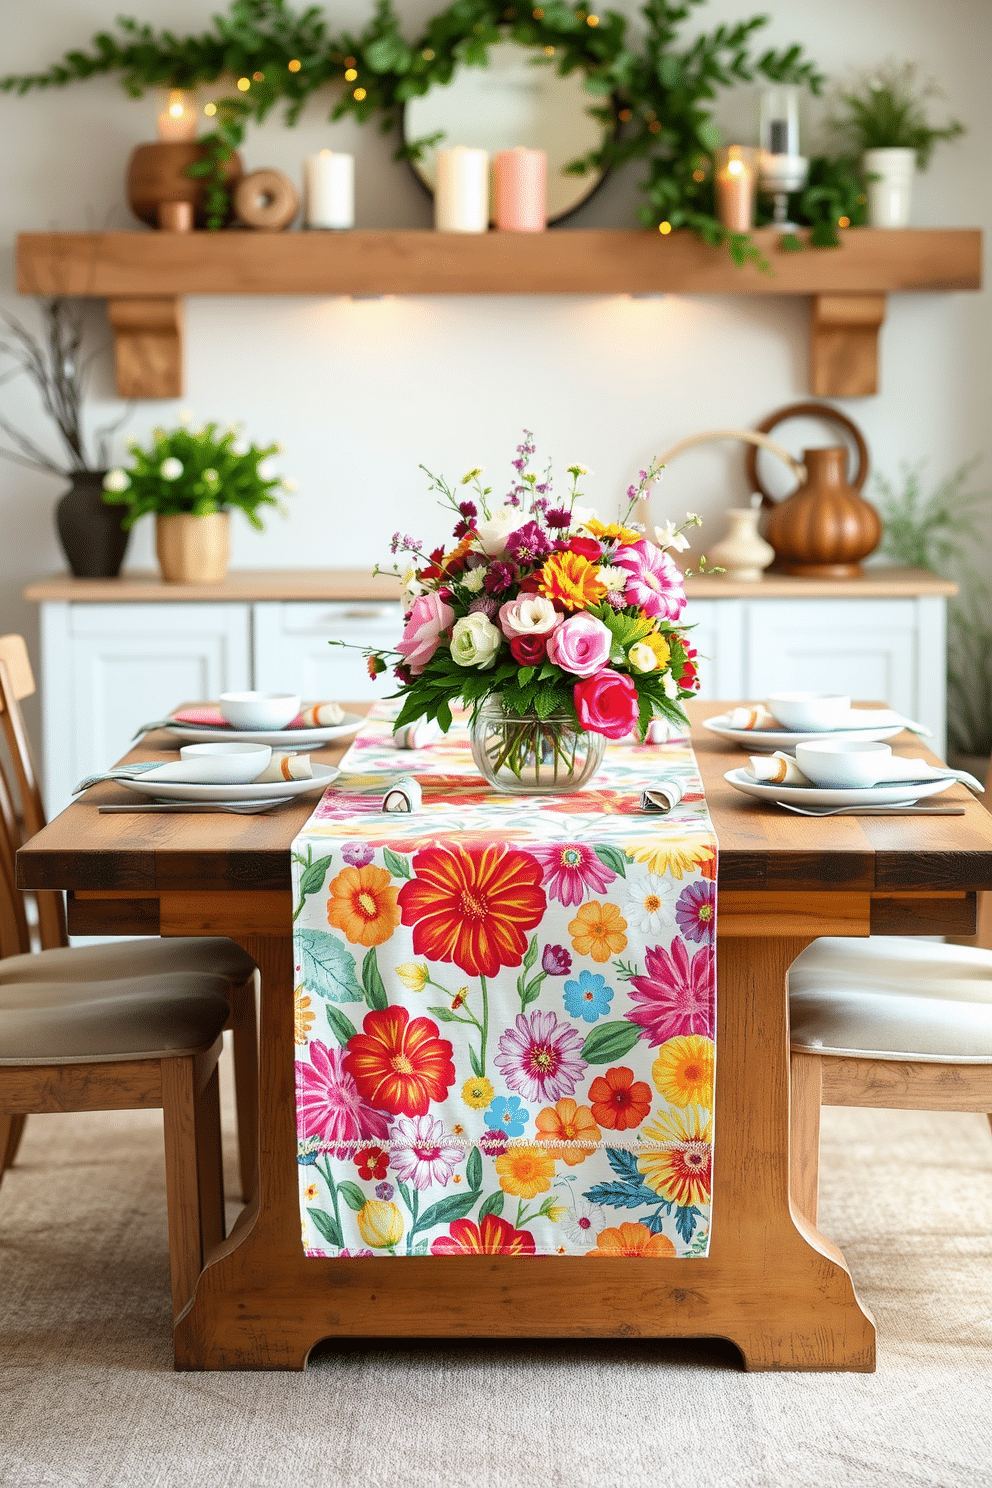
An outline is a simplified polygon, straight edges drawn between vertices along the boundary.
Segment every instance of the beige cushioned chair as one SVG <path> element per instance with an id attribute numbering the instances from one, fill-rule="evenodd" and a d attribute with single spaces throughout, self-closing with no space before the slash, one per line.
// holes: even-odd
<path id="1" fill-rule="evenodd" d="M 231 940 L 219 938 L 166 938 L 68 949 L 62 895 L 43 891 L 36 895 L 42 953 L 32 955 L 26 926 L 8 928 L 8 943 L 0 944 L 0 987 L 15 983 L 22 985 L 102 981 L 127 982 L 131 979 L 188 973 L 190 996 L 204 974 L 211 978 L 209 996 L 213 997 L 221 986 L 228 1007 L 227 1024 L 233 1031 L 240 1175 L 243 1196 L 247 1201 L 254 1188 L 257 1146 L 257 1036 L 255 994 L 256 967 L 250 957 Z M 5 776 L 0 768 L 0 826 L 9 854 L 45 825 L 45 816 L 33 758 L 19 701 L 34 692 L 35 685 L 24 640 L 17 634 L 0 637 L 0 718 L 17 781 L 20 821 Z M 0 1131 L 0 1177 L 16 1156 L 24 1122 L 23 1115 L 11 1116 Z"/>

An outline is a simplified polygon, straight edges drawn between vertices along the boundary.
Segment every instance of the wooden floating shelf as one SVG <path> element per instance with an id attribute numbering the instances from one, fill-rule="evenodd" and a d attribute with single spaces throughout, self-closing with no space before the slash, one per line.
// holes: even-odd
<path id="1" fill-rule="evenodd" d="M 688 232 L 661 235 L 639 230 L 556 230 L 541 234 L 446 234 L 429 231 L 379 231 L 267 233 L 241 232 L 175 234 L 163 232 L 28 234 L 18 237 L 18 287 L 21 293 L 106 298 L 115 341 L 118 388 L 124 398 L 172 398 L 182 393 L 182 297 L 193 294 L 381 295 L 392 294 L 685 294 L 802 295 L 812 301 L 811 390 L 820 396 L 863 396 L 877 391 L 878 336 L 889 292 L 978 290 L 981 286 L 981 232 L 976 229 L 875 230 L 863 228 L 843 231 L 840 248 L 782 252 L 776 234 L 766 229 L 754 233 L 772 271 L 735 267 L 725 249 L 710 248 Z"/>

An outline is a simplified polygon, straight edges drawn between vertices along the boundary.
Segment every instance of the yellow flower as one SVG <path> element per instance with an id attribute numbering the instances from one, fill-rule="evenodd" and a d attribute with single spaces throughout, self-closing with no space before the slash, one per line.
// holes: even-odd
<path id="1" fill-rule="evenodd" d="M 637 1158 L 637 1166 L 647 1185 L 662 1197 L 680 1206 L 697 1205 L 708 1202 L 710 1196 L 712 1153 L 712 1119 L 708 1111 L 687 1107 L 685 1112 L 669 1111 L 660 1115 L 650 1124 L 642 1128 L 642 1137 L 667 1144 L 662 1150 L 645 1152 Z"/>
<path id="2" fill-rule="evenodd" d="M 495 1161 L 495 1169 L 500 1178 L 501 1188 L 509 1194 L 528 1199 L 548 1190 L 554 1177 L 554 1158 L 538 1146 L 519 1146 L 510 1148 Z"/>
<path id="3" fill-rule="evenodd" d="M 357 1213 L 356 1219 L 362 1238 L 367 1245 L 373 1248 L 390 1248 L 395 1246 L 402 1237 L 404 1229 L 403 1217 L 398 1207 L 393 1203 L 380 1200 L 368 1200 Z"/>
<path id="4" fill-rule="evenodd" d="M 396 968 L 396 974 L 409 990 L 418 993 L 423 991 L 429 980 L 429 969 L 426 963 L 421 964 L 410 962 Z"/>
<path id="5" fill-rule="evenodd" d="M 294 1037 L 296 1045 L 303 1046 L 308 1042 L 310 1029 L 316 1019 L 316 1015 L 311 1009 L 311 1001 L 308 995 L 304 995 L 302 983 L 294 991 Z"/>
<path id="6" fill-rule="evenodd" d="M 642 535 L 632 529 L 616 523 L 604 523 L 597 518 L 589 518 L 582 524 L 583 530 L 599 540 L 615 541 L 625 545 L 633 544 L 640 540 Z"/>
<path id="7" fill-rule="evenodd" d="M 677 1036 L 663 1044 L 652 1066 L 652 1078 L 658 1092 L 672 1105 L 682 1108 L 692 1105 L 700 1106 L 708 1109 L 712 1107 L 715 1052 L 713 1042 L 708 1038 L 697 1035 Z"/>
<path id="8" fill-rule="evenodd" d="M 669 873 L 675 878 L 681 880 L 685 875 L 699 869 L 708 877 L 712 877 L 715 870 L 714 850 L 710 841 L 694 841 L 686 835 L 680 839 L 669 836 L 659 836 L 650 841 L 627 844 L 625 848 L 627 855 L 637 862 L 644 863 L 652 874 L 659 876 Z"/>
<path id="9" fill-rule="evenodd" d="M 569 610 L 584 610 L 602 600 L 607 592 L 606 586 L 598 577 L 598 567 L 580 554 L 565 551 L 552 554 L 545 562 L 539 574 L 540 592 L 550 599 L 559 601 Z"/>
<path id="10" fill-rule="evenodd" d="M 311 1202 L 318 1197 L 318 1188 L 316 1184 L 309 1184 L 304 1191 L 304 1198 Z"/>
<path id="11" fill-rule="evenodd" d="M 671 653 L 670 645 L 667 639 L 657 632 L 652 632 L 643 638 L 640 644 L 647 646 L 654 653 L 657 669 L 662 670 L 669 665 Z"/>
<path id="12" fill-rule="evenodd" d="M 627 929 L 627 923 L 616 906 L 610 903 L 601 904 L 594 901 L 582 905 L 577 914 L 568 927 L 573 947 L 577 954 L 591 956 L 595 962 L 604 963 L 613 955 L 620 954 L 626 948 L 627 938 L 623 932 Z"/>
<path id="13" fill-rule="evenodd" d="M 462 1088 L 462 1098 L 468 1106 L 474 1109 L 484 1109 L 490 1104 L 494 1097 L 494 1088 L 489 1080 L 483 1077 L 475 1077 L 465 1082 Z"/>
<path id="14" fill-rule="evenodd" d="M 567 1214 L 568 1210 L 566 1206 L 562 1205 L 553 1205 L 546 1210 L 547 1217 L 553 1223 L 558 1223 Z"/>

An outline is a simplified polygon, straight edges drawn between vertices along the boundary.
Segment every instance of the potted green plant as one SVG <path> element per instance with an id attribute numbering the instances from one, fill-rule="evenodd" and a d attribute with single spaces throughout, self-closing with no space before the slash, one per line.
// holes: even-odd
<path id="1" fill-rule="evenodd" d="M 915 63 L 888 63 L 862 78 L 852 89 L 839 93 L 840 114 L 832 120 L 836 128 L 847 137 L 861 155 L 866 181 L 869 226 L 885 228 L 907 227 L 911 215 L 913 181 L 916 169 L 926 170 L 936 144 L 960 137 L 965 127 L 956 119 L 939 128 L 928 123 L 926 101 L 940 93 L 932 82 L 919 78 Z"/>
<path id="2" fill-rule="evenodd" d="M 122 526 L 129 530 L 144 514 L 156 515 L 156 552 L 165 581 L 207 583 L 224 579 L 229 555 L 229 509 L 240 509 L 256 529 L 263 529 L 259 508 L 280 505 L 276 490 L 289 491 L 294 486 L 271 471 L 269 461 L 281 451 L 278 443 L 260 447 L 242 440 L 233 426 L 221 432 L 217 424 L 209 423 L 196 430 L 183 426 L 171 431 L 156 429 L 147 448 L 134 441 L 129 447 L 131 466 L 109 470 L 103 480 L 103 501 L 128 507 Z"/>

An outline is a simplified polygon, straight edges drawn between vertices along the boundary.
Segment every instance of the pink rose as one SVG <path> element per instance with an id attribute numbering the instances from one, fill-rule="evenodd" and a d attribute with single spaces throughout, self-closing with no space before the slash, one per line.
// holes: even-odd
<path id="1" fill-rule="evenodd" d="M 511 640 L 517 637 L 541 635 L 547 636 L 560 625 L 562 618 L 550 600 L 541 595 L 522 595 L 501 605 L 499 611 L 499 624 L 505 636 Z"/>
<path id="2" fill-rule="evenodd" d="M 685 604 L 684 580 L 682 574 L 668 553 L 643 540 L 618 550 L 610 560 L 611 566 L 624 568 L 630 576 L 623 593 L 628 605 L 639 605 L 650 618 L 678 619 Z"/>
<path id="3" fill-rule="evenodd" d="M 563 622 L 548 638 L 547 651 L 549 660 L 576 676 L 589 677 L 601 670 L 609 659 L 612 640 L 611 632 L 601 621 L 585 613 L 578 613 Z"/>
<path id="4" fill-rule="evenodd" d="M 438 648 L 442 632 L 450 628 L 455 620 L 454 610 L 440 599 L 436 593 L 429 593 L 416 599 L 408 616 L 402 638 L 397 644 L 396 650 L 404 656 L 412 673 L 417 676 L 422 673 Z"/>
<path id="5" fill-rule="evenodd" d="M 576 683 L 573 694 L 574 704 L 580 725 L 588 731 L 600 733 L 611 739 L 625 738 L 638 722 L 638 699 L 635 685 L 629 676 L 605 668 L 597 674 Z"/>

